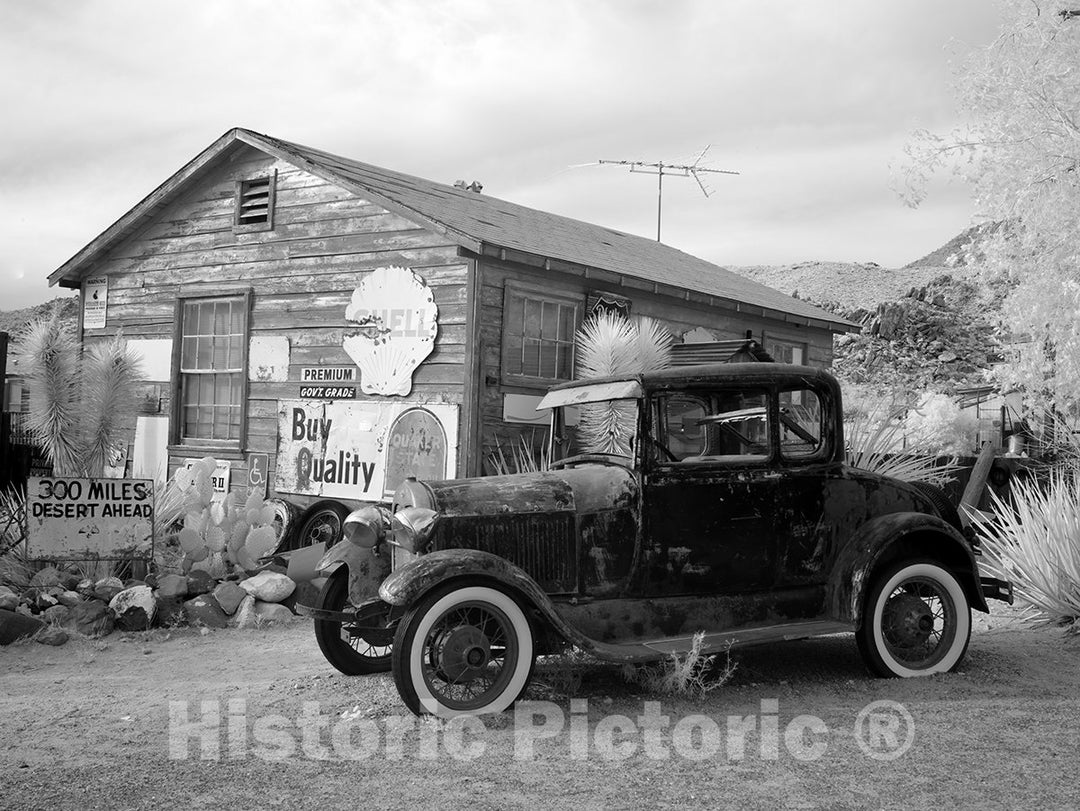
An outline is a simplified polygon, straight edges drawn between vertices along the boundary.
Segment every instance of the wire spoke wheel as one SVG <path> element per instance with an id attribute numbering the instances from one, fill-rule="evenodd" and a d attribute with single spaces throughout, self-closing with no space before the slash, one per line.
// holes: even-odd
<path id="1" fill-rule="evenodd" d="M 390 671 L 394 629 L 390 622 L 390 606 L 376 599 L 357 608 L 355 620 L 345 622 L 317 619 L 314 624 L 315 636 L 321 650 L 331 665 L 348 676 Z M 319 595 L 316 607 L 332 611 L 346 611 L 353 607 L 349 600 L 348 587 L 349 572 L 347 566 L 341 566 L 331 574 Z"/>
<path id="2" fill-rule="evenodd" d="M 956 606 L 948 592 L 936 581 L 923 577 L 917 577 L 904 581 L 887 597 L 882 614 L 882 634 L 890 652 L 907 666 L 916 669 L 923 669 L 937 663 L 948 649 L 956 632 Z"/>
<path id="3" fill-rule="evenodd" d="M 395 681 L 406 705 L 417 714 L 425 712 L 447 717 L 464 714 L 500 712 L 508 708 L 523 692 L 531 675 L 534 659 L 532 632 L 528 620 L 515 600 L 500 589 L 488 586 L 460 586 L 436 590 L 422 598 L 408 613 L 399 625 L 394 642 L 392 657 Z"/>
<path id="4" fill-rule="evenodd" d="M 966 594 L 955 575 L 934 560 L 913 560 L 894 564 L 875 577 L 867 594 L 861 625 L 856 634 L 859 648 L 870 669 L 879 675 L 905 677 L 947 672 L 956 668 L 966 652 L 971 630 L 970 609 Z"/>

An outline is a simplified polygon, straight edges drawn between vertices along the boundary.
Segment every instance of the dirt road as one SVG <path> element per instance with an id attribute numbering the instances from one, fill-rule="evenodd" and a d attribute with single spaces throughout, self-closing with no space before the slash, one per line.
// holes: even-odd
<path id="1" fill-rule="evenodd" d="M 539 664 L 534 685 L 518 712 L 469 723 L 420 722 L 405 713 L 389 675 L 349 679 L 325 664 L 305 621 L 283 628 L 202 633 L 192 630 L 111 636 L 102 641 L 76 640 L 59 649 L 25 642 L 0 650 L 0 808 L 461 808 L 480 809 L 531 808 L 1076 808 L 1080 803 L 1076 766 L 1080 765 L 1080 644 L 1065 642 L 1059 631 L 1030 631 L 1008 611 L 977 622 L 962 671 L 929 679 L 890 681 L 868 678 L 849 635 L 736 652 L 737 671 L 730 682 L 701 701 L 654 696 L 625 683 L 618 669 L 597 667 L 568 674 L 566 662 Z"/>

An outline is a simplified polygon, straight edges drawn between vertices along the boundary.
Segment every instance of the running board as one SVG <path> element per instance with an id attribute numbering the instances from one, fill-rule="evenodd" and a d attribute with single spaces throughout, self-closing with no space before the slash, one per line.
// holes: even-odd
<path id="1" fill-rule="evenodd" d="M 751 627 L 721 632 L 705 633 L 699 652 L 708 655 L 723 652 L 731 648 L 741 647 L 842 633 L 850 633 L 855 630 L 852 624 L 826 620 L 810 621 Z M 675 654 L 682 654 L 692 650 L 694 637 L 690 635 L 637 643 L 621 644 L 604 643 L 591 640 L 583 647 L 598 658 L 606 661 L 631 663 L 653 661 Z"/>

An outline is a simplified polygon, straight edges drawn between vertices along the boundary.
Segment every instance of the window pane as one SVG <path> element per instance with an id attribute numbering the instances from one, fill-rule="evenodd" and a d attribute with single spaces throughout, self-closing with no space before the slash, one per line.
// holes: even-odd
<path id="1" fill-rule="evenodd" d="M 522 374 L 522 337 L 515 335 L 508 335 L 506 341 L 506 345 L 504 361 L 506 374 Z"/>
<path id="2" fill-rule="evenodd" d="M 559 340 L 573 342 L 576 325 L 576 308 L 564 305 L 560 305 L 559 311 L 560 313 Z"/>
<path id="3" fill-rule="evenodd" d="M 525 312 L 523 330 L 523 334 L 528 337 L 539 338 L 541 331 L 541 313 L 542 303 L 531 299 L 526 299 L 525 304 Z"/>
<path id="4" fill-rule="evenodd" d="M 539 356 L 540 341 L 530 338 L 525 338 L 523 350 L 522 374 L 536 377 L 540 376 L 539 371 L 540 367 Z"/>
<path id="5" fill-rule="evenodd" d="M 559 304 L 551 302 L 542 302 L 542 314 L 541 337 L 550 340 L 558 338 L 558 320 Z"/>

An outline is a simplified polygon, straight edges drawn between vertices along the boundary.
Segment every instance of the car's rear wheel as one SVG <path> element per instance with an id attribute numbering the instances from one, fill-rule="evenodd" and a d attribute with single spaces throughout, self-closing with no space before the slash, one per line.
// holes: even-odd
<path id="1" fill-rule="evenodd" d="M 497 587 L 485 585 L 461 585 L 437 590 L 425 596 L 402 619 L 395 637 L 392 656 L 394 678 L 400 694 L 407 707 L 417 715 L 427 713 L 445 717 L 503 712 L 511 706 L 525 690 L 531 676 L 534 660 L 534 641 L 529 621 L 515 599 Z"/>
<path id="2" fill-rule="evenodd" d="M 380 601 L 373 601 L 358 607 L 356 621 L 349 622 L 315 619 L 314 630 L 318 645 L 329 663 L 345 675 L 362 675 L 389 671 L 391 667 L 391 647 L 394 632 L 392 628 L 386 628 L 390 606 Z M 349 570 L 347 566 L 339 566 L 327 579 L 316 601 L 316 608 L 332 611 L 343 611 L 351 608 L 348 591 Z M 359 628 L 373 629 L 363 631 Z"/>
<path id="3" fill-rule="evenodd" d="M 950 671 L 957 667 L 966 652 L 971 630 L 970 607 L 965 593 L 956 576 L 933 560 L 907 560 L 884 569 L 872 582 L 865 603 L 861 625 L 856 635 L 859 648 L 868 666 L 875 674 L 886 677 L 911 677 Z"/>

